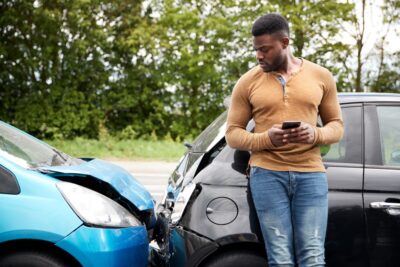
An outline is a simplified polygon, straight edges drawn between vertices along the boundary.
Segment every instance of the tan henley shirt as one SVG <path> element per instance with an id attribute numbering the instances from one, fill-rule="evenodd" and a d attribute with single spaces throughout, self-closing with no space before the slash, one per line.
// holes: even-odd
<path id="1" fill-rule="evenodd" d="M 266 73 L 258 66 L 251 69 L 239 79 L 232 93 L 227 122 L 226 139 L 229 146 L 237 149 L 251 151 L 250 165 L 278 171 L 321 172 L 325 171 L 320 154 L 319 144 L 331 144 L 339 141 L 343 134 L 343 124 L 340 107 L 337 99 L 336 84 L 329 70 L 304 59 L 298 72 L 292 74 L 283 87 L 277 77 L 277 73 Z M 294 121 L 294 120 L 306 122 L 314 126 L 316 130 L 314 144 L 288 144 L 277 148 L 272 144 L 267 131 L 275 124 L 280 124 L 284 121 Z M 256 123 L 254 133 L 246 131 L 247 124 L 252 117 Z M 316 127 L 319 114 L 324 125 L 322 128 Z"/>

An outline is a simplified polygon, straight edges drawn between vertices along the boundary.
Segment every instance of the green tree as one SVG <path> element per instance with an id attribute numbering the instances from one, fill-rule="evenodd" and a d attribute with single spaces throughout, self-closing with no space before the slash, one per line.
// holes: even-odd
<path id="1" fill-rule="evenodd" d="M 341 33 L 342 26 L 355 19 L 352 12 L 354 5 L 349 3 L 332 0 L 317 1 L 309 0 L 288 0 L 284 1 L 270 1 L 274 6 L 278 7 L 277 11 L 289 19 L 292 34 L 294 50 L 294 56 L 303 57 L 326 67 L 333 72 L 337 79 L 337 86 L 339 91 L 347 91 L 351 86 L 352 81 L 348 75 L 350 67 L 346 65 L 346 60 L 351 53 L 351 46 L 342 42 Z"/>
<path id="2" fill-rule="evenodd" d="M 0 49 L 1 53 L 0 70 L 0 82 L 1 86 L 0 97 L 2 104 L 0 110 L 2 118 L 41 137 L 45 137 L 85 135 L 91 137 L 97 137 L 101 117 L 99 95 L 106 88 L 110 71 L 107 67 L 106 52 L 108 48 L 106 25 L 102 21 L 103 14 L 108 5 L 103 2 L 95 1 L 28 1 L 24 0 L 8 1 L 3 0 L 0 4 Z"/>
<path id="3" fill-rule="evenodd" d="M 371 79 L 367 84 L 372 92 L 385 92 L 400 93 L 400 79 L 398 79 L 400 71 L 400 51 L 391 54 L 386 56 L 391 59 L 391 62 L 389 63 L 384 62 L 379 65 L 379 69 L 375 79 Z M 368 73 L 372 76 L 375 74 L 371 72 Z"/>
<path id="4" fill-rule="evenodd" d="M 160 137 L 167 135 L 168 129 L 168 124 L 166 120 L 168 116 L 164 107 L 166 104 L 166 92 L 162 86 L 161 77 L 158 61 L 158 27 L 155 21 L 152 20 L 147 9 L 142 7 L 142 3 L 128 0 L 121 0 L 113 3 L 114 9 L 112 13 L 119 18 L 118 22 L 114 25 L 111 35 L 113 40 L 112 51 L 112 60 L 113 72 L 110 78 L 109 88 L 104 93 L 102 99 L 104 114 L 104 121 L 105 125 L 111 132 L 115 134 L 126 129 L 130 129 L 139 137 L 149 137 L 153 131 Z"/>
<path id="5" fill-rule="evenodd" d="M 368 70 L 367 74 L 366 85 L 369 87 L 370 91 L 379 92 L 393 92 L 400 93 L 400 80 L 397 78 L 400 73 L 400 48 L 393 52 L 387 50 L 387 46 L 394 40 L 389 40 L 389 34 L 392 29 L 400 23 L 400 2 L 392 0 L 385 0 L 382 7 L 382 23 L 384 27 L 382 27 L 381 35 L 375 46 L 376 55 L 371 59 L 376 61 L 378 66 L 373 69 Z M 394 28 L 395 34 L 400 35 L 400 29 L 398 28 Z"/>
<path id="6" fill-rule="evenodd" d="M 352 27 L 349 30 L 349 25 L 344 25 L 343 30 L 349 32 L 354 42 L 352 47 L 356 54 L 350 54 L 347 60 L 349 62 L 353 62 L 353 67 L 349 69 L 348 76 L 352 78 L 355 92 L 362 92 L 371 90 L 376 91 L 380 87 L 379 91 L 391 90 L 388 84 L 381 83 L 388 80 L 382 76 L 387 76 L 389 73 L 394 74 L 399 72 L 391 61 L 397 59 L 394 55 L 397 51 L 390 51 L 387 49 L 390 42 L 397 42 L 399 34 L 398 28 L 400 9 L 400 2 L 395 0 L 371 1 L 366 1 L 353 1 L 356 5 L 352 11 L 353 15 Z M 388 40 L 390 36 L 397 38 L 397 40 Z M 369 49 L 371 43 L 376 45 L 373 49 Z M 378 26 L 379 30 L 373 29 Z M 394 30 L 398 32 L 393 34 Z M 391 86 L 395 84 L 390 82 Z M 393 68 L 389 70 L 386 68 Z"/>
<path id="7" fill-rule="evenodd" d="M 324 5 L 319 5 L 312 1 L 212 1 L 193 1 L 187 0 L 171 1 L 153 1 L 152 5 L 157 7 L 156 11 L 159 16 L 153 21 L 157 26 L 157 32 L 153 37 L 159 44 L 159 55 L 164 88 L 171 92 L 168 109 L 173 119 L 170 128 L 172 135 L 195 135 L 211 121 L 224 108 L 222 104 L 225 97 L 229 95 L 237 79 L 256 63 L 252 49 L 251 32 L 252 23 L 257 17 L 266 12 L 279 12 L 288 17 L 291 22 L 294 50 L 295 55 L 307 58 L 322 64 L 331 69 L 339 78 L 339 88 L 345 88 L 351 82 L 346 79 L 346 69 L 341 62 L 349 55 L 350 47 L 340 42 L 338 36 L 341 23 L 351 20 L 351 10 L 354 5 L 330 1 L 324 1 Z"/>
<path id="8" fill-rule="evenodd" d="M 290 20 L 294 55 L 320 64 L 331 70 L 337 78 L 339 91 L 348 91 L 361 72 L 353 62 L 357 58 L 352 51 L 353 46 L 341 42 L 343 29 L 357 22 L 353 4 L 332 0 L 273 0 L 267 1 L 245 0 L 142 0 L 137 1 L 125 0 L 34 0 L 0 0 L 0 117 L 40 137 L 73 137 L 77 136 L 96 137 L 109 133 L 123 137 L 168 138 L 183 138 L 196 135 L 204 128 L 224 109 L 223 100 L 229 95 L 238 78 L 256 64 L 252 47 L 251 26 L 256 18 L 266 12 L 280 12 Z M 383 88 L 398 88 L 397 79 L 389 79 L 399 73 L 398 58 L 396 51 L 391 56 L 385 48 L 387 41 L 383 35 L 377 50 L 377 72 L 369 72 L 368 86 L 377 91 Z M 385 13 L 386 25 L 398 24 L 399 4 L 394 0 L 385 0 L 382 9 Z M 361 66 L 366 60 L 361 58 Z"/>

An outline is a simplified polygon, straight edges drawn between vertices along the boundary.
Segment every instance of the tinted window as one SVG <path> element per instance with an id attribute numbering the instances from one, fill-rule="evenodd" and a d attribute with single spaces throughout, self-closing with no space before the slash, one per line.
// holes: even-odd
<path id="1" fill-rule="evenodd" d="M 382 151 L 382 160 L 384 165 L 396 166 L 400 166 L 400 125 L 399 121 L 400 115 L 400 107 L 392 106 L 378 106 L 377 109 L 379 123 L 380 139 Z"/>
<path id="2" fill-rule="evenodd" d="M 213 146 L 224 136 L 226 128 L 227 111 L 225 111 L 204 130 L 195 140 L 193 144 L 192 151 L 199 152 L 203 152 L 207 151 L 207 149 Z"/>
<path id="3" fill-rule="evenodd" d="M 20 190 L 20 189 L 15 176 L 9 171 L 1 166 L 0 167 L 0 193 L 3 194 L 19 194 Z"/>
<path id="4" fill-rule="evenodd" d="M 342 107 L 342 111 L 344 126 L 344 135 L 340 142 L 335 144 L 330 145 L 328 153 L 324 155 L 323 159 L 327 162 L 355 163 L 362 163 L 362 120 L 361 105 L 356 107 Z M 321 148 L 321 151 L 325 148 Z"/>

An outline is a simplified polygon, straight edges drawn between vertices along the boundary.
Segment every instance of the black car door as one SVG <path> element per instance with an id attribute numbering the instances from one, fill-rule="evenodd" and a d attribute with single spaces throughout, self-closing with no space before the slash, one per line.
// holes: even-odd
<path id="1" fill-rule="evenodd" d="M 329 151 L 323 157 L 324 162 L 327 172 L 329 188 L 329 205 L 328 224 L 326 242 L 326 256 L 327 266 L 336 266 L 340 267 L 351 266 L 367 266 L 367 260 L 365 248 L 366 241 L 362 194 L 363 174 L 362 139 L 362 104 L 347 104 L 342 106 L 342 111 L 345 128 L 344 136 L 339 143 L 331 145 Z M 322 147 L 321 150 L 322 154 L 326 153 L 326 148 Z"/>
<path id="2" fill-rule="evenodd" d="M 400 125 L 399 121 L 400 117 L 400 106 L 398 102 L 393 104 L 370 104 L 365 107 L 365 115 L 366 119 L 365 130 L 365 168 L 364 199 L 365 215 L 367 223 L 368 241 L 368 254 L 370 259 L 371 267 L 400 266 Z"/>

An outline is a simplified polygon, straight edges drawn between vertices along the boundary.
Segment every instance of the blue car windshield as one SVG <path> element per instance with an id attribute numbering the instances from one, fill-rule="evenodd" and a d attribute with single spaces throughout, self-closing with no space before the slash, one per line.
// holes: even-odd
<path id="1" fill-rule="evenodd" d="M 30 169 L 31 168 L 36 168 L 46 166 L 53 166 L 79 164 L 84 161 L 71 157 L 66 154 L 23 132 L 5 123 L 0 122 L 0 156 L 5 158 L 24 168 Z"/>

